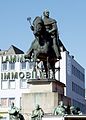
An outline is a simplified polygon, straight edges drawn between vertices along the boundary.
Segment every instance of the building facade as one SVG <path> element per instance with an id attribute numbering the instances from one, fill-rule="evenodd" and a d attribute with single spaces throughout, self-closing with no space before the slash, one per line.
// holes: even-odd
<path id="1" fill-rule="evenodd" d="M 8 110 L 12 102 L 14 102 L 17 107 L 21 109 L 22 109 L 21 103 L 22 97 L 22 93 L 29 93 L 30 91 L 30 85 L 26 83 L 28 79 L 34 78 L 33 66 L 33 62 L 25 61 L 24 54 L 24 52 L 12 45 L 8 50 L 4 51 L 0 51 L 0 115 L 4 116 L 4 119 L 8 119 Z M 56 79 L 65 84 L 66 85 L 65 92 L 65 96 L 67 96 L 71 98 L 71 104 L 77 107 L 81 107 L 80 108 L 83 113 L 86 113 L 85 108 L 86 110 L 85 93 L 85 71 L 83 67 L 76 61 L 75 60 L 73 56 L 69 55 L 69 53 L 65 50 L 61 49 L 61 53 L 62 59 L 58 62 L 56 64 L 56 68 L 60 67 L 60 73 L 57 69 L 56 75 Z M 41 72 L 40 72 L 37 77 L 38 77 L 42 76 Z"/>
<path id="2" fill-rule="evenodd" d="M 18 49 L 14 46 L 12 46 L 6 51 L 0 51 L 0 115 L 5 117 L 2 119 L 8 119 L 9 115 L 8 117 L 8 111 L 10 107 L 12 102 L 14 102 L 17 107 L 21 109 L 22 109 L 21 106 L 21 101 L 22 93 L 28 93 L 29 91 L 29 85 L 27 85 L 27 78 L 28 80 L 31 76 L 31 69 L 32 67 L 27 60 L 27 63 L 24 58 L 24 52 Z M 30 69 L 30 73 L 29 71 Z"/>
<path id="3" fill-rule="evenodd" d="M 65 90 L 65 95 L 71 98 L 71 105 L 76 106 L 74 107 L 79 107 L 82 112 L 85 113 L 86 113 L 86 108 L 85 93 L 85 70 L 74 58 L 74 56 L 72 56 L 68 53 L 70 52 L 64 51 L 62 52 L 61 53 L 62 59 L 61 59 L 59 64 L 60 66 L 60 82 L 64 83 L 66 85 Z"/>

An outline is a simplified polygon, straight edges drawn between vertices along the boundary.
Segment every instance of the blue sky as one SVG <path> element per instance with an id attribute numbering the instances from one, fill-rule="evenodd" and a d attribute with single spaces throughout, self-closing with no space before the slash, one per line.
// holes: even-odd
<path id="1" fill-rule="evenodd" d="M 3 50 L 7 49 L 12 45 L 14 45 L 19 48 L 26 52 L 30 46 L 34 38 L 28 22 L 27 19 L 28 16 L 31 16 L 32 20 L 37 16 L 41 16 L 44 10 L 47 9 L 50 11 L 50 17 L 56 19 L 59 31 L 60 37 L 61 40 L 71 55 L 74 55 L 76 61 L 77 60 L 86 70 L 86 60 L 85 62 L 86 56 L 85 54 L 86 50 L 86 12 L 86 0 L 0 0 L 0 49 Z"/>

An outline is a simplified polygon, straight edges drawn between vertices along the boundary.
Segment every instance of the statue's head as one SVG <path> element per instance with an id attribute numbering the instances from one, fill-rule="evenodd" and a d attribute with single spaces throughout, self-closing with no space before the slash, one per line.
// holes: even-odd
<path id="1" fill-rule="evenodd" d="M 72 106 L 71 105 L 70 110 L 74 110 L 74 106 Z"/>
<path id="2" fill-rule="evenodd" d="M 47 10 L 46 9 L 43 13 L 43 14 L 45 17 L 49 17 L 49 11 Z"/>
<path id="3" fill-rule="evenodd" d="M 38 103 L 35 107 L 37 111 L 40 107 L 40 106 Z"/>
<path id="4" fill-rule="evenodd" d="M 64 106 L 64 105 L 63 101 L 60 101 L 59 104 L 60 106 Z"/>
<path id="5" fill-rule="evenodd" d="M 75 110 L 74 106 L 71 106 L 70 109 L 71 112 L 74 112 Z"/>

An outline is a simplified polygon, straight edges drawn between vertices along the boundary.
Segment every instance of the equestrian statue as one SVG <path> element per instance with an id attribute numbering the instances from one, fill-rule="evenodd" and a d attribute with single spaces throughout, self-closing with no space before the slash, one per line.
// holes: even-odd
<path id="1" fill-rule="evenodd" d="M 30 17 L 26 19 L 29 21 L 29 22 L 31 26 L 32 27 L 30 27 L 33 32 L 33 33 L 35 37 L 34 41 L 33 41 L 31 46 L 27 52 L 25 56 L 25 58 L 29 59 L 33 59 L 34 63 L 35 61 L 34 68 L 36 65 L 37 60 L 39 60 L 43 62 L 44 67 L 46 75 L 46 78 L 49 78 L 49 70 L 51 69 L 53 74 L 52 78 L 55 79 L 55 63 L 59 60 L 61 59 L 60 49 L 58 41 L 59 40 L 59 36 L 57 27 L 56 20 L 53 19 L 49 17 L 49 11 L 47 10 L 43 12 L 44 18 L 42 19 L 43 18 L 38 16 L 33 20 L 33 24 L 31 24 L 31 19 Z"/>

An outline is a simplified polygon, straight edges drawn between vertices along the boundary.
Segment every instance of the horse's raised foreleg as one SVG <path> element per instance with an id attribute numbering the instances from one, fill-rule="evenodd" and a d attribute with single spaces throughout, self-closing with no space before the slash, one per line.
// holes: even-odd
<path id="1" fill-rule="evenodd" d="M 31 46 L 28 51 L 27 51 L 25 56 L 27 59 L 31 59 L 32 53 L 33 53 L 35 48 L 36 48 L 37 42 L 37 40 L 35 38 L 34 40 L 31 45 Z"/>

